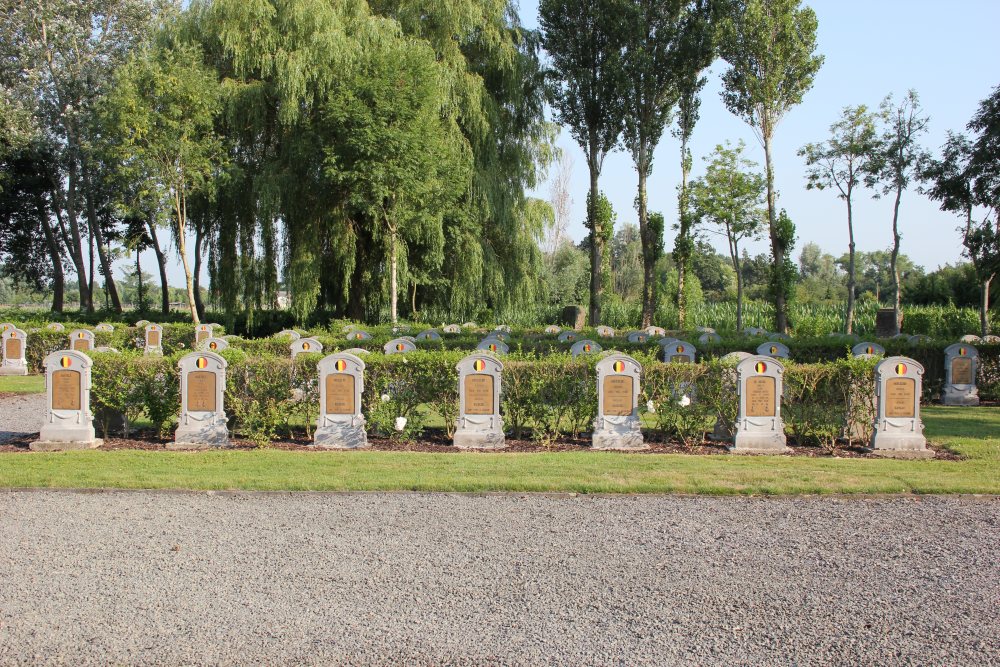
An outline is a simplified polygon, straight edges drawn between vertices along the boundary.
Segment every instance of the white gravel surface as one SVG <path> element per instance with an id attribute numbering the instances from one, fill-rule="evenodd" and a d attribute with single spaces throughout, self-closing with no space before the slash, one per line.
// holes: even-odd
<path id="1" fill-rule="evenodd" d="M 0 664 L 606 665 L 1000 665 L 1000 500 L 978 498 L 792 499 L 411 494 L 247 494 L 0 491 Z"/>
<path id="2" fill-rule="evenodd" d="M 42 394 L 27 394 L 6 397 L 0 400 L 0 443 L 38 433 L 44 421 L 46 396 Z"/>

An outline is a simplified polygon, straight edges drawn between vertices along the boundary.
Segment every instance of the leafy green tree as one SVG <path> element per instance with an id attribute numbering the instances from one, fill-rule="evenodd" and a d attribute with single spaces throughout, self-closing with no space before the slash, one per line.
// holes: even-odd
<path id="1" fill-rule="evenodd" d="M 692 257 L 692 272 L 698 280 L 706 299 L 710 301 L 719 301 L 730 300 L 734 297 L 736 277 L 730 258 L 718 252 L 704 239 L 695 239 Z"/>
<path id="2" fill-rule="evenodd" d="M 188 303 L 193 322 L 200 323 L 194 292 L 195 288 L 187 250 L 189 200 L 194 195 L 211 191 L 214 177 L 221 170 L 223 157 L 222 142 L 213 129 L 221 101 L 221 88 L 214 72 L 205 66 L 200 48 L 189 44 L 175 43 L 157 46 L 138 52 L 117 74 L 113 92 L 107 97 L 106 125 L 113 129 L 119 143 L 116 148 L 124 168 L 137 178 L 146 179 L 149 188 L 159 190 L 170 203 L 173 215 L 173 230 L 185 274 Z"/>
<path id="3" fill-rule="evenodd" d="M 719 44 L 720 55 L 731 66 L 723 75 L 723 101 L 729 110 L 753 128 L 764 149 L 766 166 L 767 210 L 775 278 L 781 276 L 788 263 L 788 232 L 779 224 L 775 190 L 772 142 L 776 127 L 791 108 L 800 103 L 805 93 L 812 87 L 815 76 L 823 62 L 823 56 L 815 55 L 817 22 L 815 11 L 801 5 L 801 0 L 733 0 L 726 18 L 722 22 Z M 777 332 L 787 332 L 787 283 L 777 279 L 774 292 Z"/>
<path id="4" fill-rule="evenodd" d="M 808 303 L 842 303 L 845 293 L 843 277 L 838 268 L 836 260 L 832 255 L 823 252 L 821 248 L 815 243 L 807 243 L 802 249 L 799 256 L 798 269 L 799 282 L 796 288 L 797 301 Z"/>
<path id="5" fill-rule="evenodd" d="M 548 303 L 553 309 L 557 309 L 568 304 L 582 303 L 587 297 L 589 288 L 589 262 L 587 252 L 568 242 L 564 242 L 555 250 L 547 263 L 546 282 L 548 289 Z"/>
<path id="6" fill-rule="evenodd" d="M 855 239 L 853 209 L 854 190 L 865 183 L 866 175 L 871 172 L 870 163 L 877 158 L 880 149 L 875 116 L 865 105 L 843 108 L 840 118 L 830 127 L 831 136 L 826 142 L 806 144 L 798 153 L 806 158 L 807 170 L 807 188 L 820 190 L 835 188 L 839 197 L 846 202 L 849 245 L 849 261 L 847 271 L 847 305 L 844 331 L 849 334 L 853 332 L 856 293 Z"/>
<path id="7" fill-rule="evenodd" d="M 623 66 L 626 89 L 625 93 L 624 142 L 632 157 L 638 176 L 636 203 L 643 254 L 642 326 L 651 324 L 657 298 L 654 270 L 656 261 L 662 253 L 662 236 L 658 246 L 655 231 L 649 224 L 647 200 L 647 181 L 653 166 L 653 154 L 672 115 L 673 108 L 686 84 L 686 129 L 692 130 L 697 116 L 696 99 L 700 71 L 710 64 L 713 56 L 709 3 L 705 0 L 632 0 L 626 3 L 626 45 Z M 685 148 L 690 135 L 689 131 L 681 137 Z"/>
<path id="8" fill-rule="evenodd" d="M 991 95 L 982 101 L 976 113 L 968 125 L 969 130 L 976 133 L 969 158 L 968 169 L 973 179 L 972 192 L 975 204 L 985 210 L 985 215 L 975 231 L 970 235 L 966 247 L 970 257 L 977 254 L 981 259 L 975 267 L 983 286 L 982 303 L 989 304 L 989 284 L 985 279 L 1000 271 L 1000 85 L 993 90 Z M 983 312 L 989 305 L 982 305 Z M 984 311 L 980 317 L 986 317 Z"/>
<path id="9" fill-rule="evenodd" d="M 745 145 L 741 141 L 735 148 L 728 143 L 724 146 L 717 145 L 715 151 L 705 159 L 708 163 L 705 175 L 691 183 L 691 196 L 694 213 L 701 221 L 721 229 L 725 234 L 737 284 L 737 329 L 741 330 L 743 326 L 743 293 L 744 289 L 740 245 L 743 241 L 757 238 L 762 233 L 764 216 L 762 208 L 764 191 L 766 186 L 764 177 L 754 171 L 757 165 L 743 156 Z"/>
<path id="10" fill-rule="evenodd" d="M 611 259 L 615 293 L 625 301 L 641 301 L 643 294 L 643 262 L 642 243 L 639 230 L 635 225 L 627 224 L 616 231 L 609 248 Z"/>
<path id="11" fill-rule="evenodd" d="M 599 178 L 605 156 L 617 146 L 624 125 L 626 80 L 622 59 L 623 51 L 627 42 L 625 25 L 622 19 L 626 9 L 625 0 L 540 0 L 539 18 L 543 33 L 543 45 L 551 59 L 551 95 L 558 120 L 568 128 L 586 156 L 590 180 L 587 225 L 590 232 L 591 279 L 590 300 L 590 322 L 593 327 L 601 323 L 602 272 L 604 247 L 611 231 L 601 226 L 598 207 Z"/>

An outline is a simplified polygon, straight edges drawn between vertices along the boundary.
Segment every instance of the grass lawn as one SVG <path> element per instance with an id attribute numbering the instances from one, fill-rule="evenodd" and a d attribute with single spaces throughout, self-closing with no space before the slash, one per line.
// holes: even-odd
<path id="1" fill-rule="evenodd" d="M 0 376 L 0 394 L 9 393 L 27 394 L 34 393 L 41 393 L 45 391 L 45 380 L 44 375 L 31 375 L 27 376 Z"/>
<path id="2" fill-rule="evenodd" d="M 965 493 L 1000 494 L 1000 409 L 927 407 L 923 412 L 929 438 L 969 457 L 960 461 L 917 461 L 791 457 L 651 455 L 598 452 L 564 452 L 544 454 L 361 452 L 299 452 L 276 450 L 195 452 L 103 451 L 0 455 L 0 487 L 143 488 L 346 491 L 350 490 L 489 491 L 551 491 L 597 493 L 792 494 L 837 493 Z"/>

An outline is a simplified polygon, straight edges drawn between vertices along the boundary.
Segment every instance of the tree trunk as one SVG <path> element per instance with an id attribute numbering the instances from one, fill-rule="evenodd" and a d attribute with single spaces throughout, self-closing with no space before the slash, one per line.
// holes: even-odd
<path id="1" fill-rule="evenodd" d="M 137 249 L 135 254 L 136 260 L 136 302 L 134 306 L 139 312 L 146 312 L 146 307 L 141 266 L 141 253 Z"/>
<path id="2" fill-rule="evenodd" d="M 53 279 L 52 284 L 53 292 L 52 311 L 58 313 L 62 313 L 64 306 L 65 279 L 60 250 L 55 235 L 52 230 L 47 216 L 43 216 L 42 224 L 45 236 L 46 245 L 53 265 Z"/>
<path id="3" fill-rule="evenodd" d="M 68 177 L 67 179 L 68 187 L 65 204 L 71 236 L 70 253 L 78 278 L 78 288 L 80 296 L 80 311 L 93 312 L 92 295 L 88 285 L 88 277 L 86 265 L 84 261 L 83 249 L 76 206 L 76 191 L 77 171 L 75 158 L 71 157 L 69 161 Z"/>
<path id="4" fill-rule="evenodd" d="M 687 182 L 689 173 L 689 164 L 687 146 L 687 133 L 682 136 L 681 145 L 681 159 L 682 175 L 681 186 L 678 200 L 679 204 L 679 222 L 680 226 L 678 232 L 679 243 L 675 244 L 682 250 L 676 260 L 678 279 L 676 300 L 678 316 L 678 328 L 682 330 L 686 327 L 686 276 L 689 259 L 688 249 L 686 243 L 689 231 L 688 218 Z"/>
<path id="5" fill-rule="evenodd" d="M 901 238 L 898 229 L 898 218 L 902 191 L 902 187 L 897 187 L 893 217 L 893 247 L 891 255 L 891 270 L 893 277 L 895 294 L 893 306 L 894 314 L 893 330 L 895 335 L 900 334 L 900 328 L 899 324 L 900 316 L 901 294 L 901 282 L 897 264 Z"/>
<path id="6" fill-rule="evenodd" d="M 990 287 L 993 276 L 991 276 L 982 281 L 981 288 L 980 322 L 981 326 L 981 336 L 985 337 L 990 334 L 989 319 L 988 312 L 990 296 Z"/>
<path id="7" fill-rule="evenodd" d="M 97 215 L 93 195 L 93 188 L 87 161 L 83 159 L 81 164 L 85 191 L 85 200 L 90 231 L 92 241 L 91 246 L 96 241 L 100 264 L 105 281 L 105 289 L 111 300 L 113 311 L 119 314 L 123 312 L 120 298 L 113 275 L 113 271 L 103 233 Z"/>
<path id="8" fill-rule="evenodd" d="M 193 294 L 195 307 L 200 319 L 205 318 L 205 307 L 201 297 L 200 284 L 200 278 L 202 262 L 202 253 L 203 233 L 200 225 L 196 225 L 195 234 L 194 263 L 193 286 Z"/>
<path id="9" fill-rule="evenodd" d="M 395 229 L 390 228 L 390 314 L 392 323 L 396 324 L 398 320 L 398 286 L 397 282 L 398 278 L 397 273 L 398 268 L 397 253 L 397 235 Z"/>
<path id="10" fill-rule="evenodd" d="M 643 274 L 641 328 L 651 326 L 655 305 L 655 249 L 648 218 L 647 191 L 647 165 L 641 164 L 637 166 L 638 176 L 638 192 L 637 203 L 643 264 Z M 640 158 L 639 163 L 646 162 Z"/>
<path id="11" fill-rule="evenodd" d="M 417 300 L 417 283 L 413 281 L 412 285 L 411 296 L 411 317 L 415 320 L 417 316 L 417 308 L 416 304 Z"/>
<path id="12" fill-rule="evenodd" d="M 602 263 L 603 237 L 602 230 L 598 228 L 597 218 L 598 202 L 598 183 L 599 171 L 596 164 L 596 157 L 592 154 L 588 160 L 590 176 L 590 191 L 588 215 L 591 241 L 590 324 L 593 328 L 601 324 L 601 298 L 603 290 L 601 276 Z"/>
<path id="13" fill-rule="evenodd" d="M 159 270 L 161 286 L 161 310 L 164 315 L 168 314 L 170 309 L 169 300 L 169 288 L 166 270 L 166 259 L 159 243 L 154 222 L 152 216 L 148 216 L 146 220 L 147 228 L 149 232 L 153 248 L 157 261 Z"/>
<path id="14" fill-rule="evenodd" d="M 848 213 L 849 247 L 849 257 L 847 291 L 847 308 L 845 330 L 845 334 L 853 334 L 853 329 L 856 293 L 855 260 L 855 249 L 856 251 L 853 229 L 852 191 L 849 186 L 846 197 Z"/>
<path id="15" fill-rule="evenodd" d="M 177 217 L 178 248 L 180 253 L 185 274 L 188 303 L 193 323 L 196 325 L 201 324 L 194 299 L 194 291 L 192 274 L 189 263 L 186 250 L 186 203 L 183 194 L 175 193 L 175 210 Z"/>
<path id="16" fill-rule="evenodd" d="M 727 239 L 729 243 L 729 247 L 730 255 L 736 276 L 737 288 L 736 332 L 741 332 L 743 328 L 743 280 L 740 263 L 738 245 L 738 241 L 733 237 L 731 225 L 727 223 Z"/>
<path id="17" fill-rule="evenodd" d="M 776 192 L 774 186 L 774 175 L 771 140 L 772 141 L 770 129 L 764 129 L 762 133 L 765 153 L 768 219 L 773 262 L 772 271 L 777 272 L 783 269 L 785 254 L 777 235 L 776 224 Z M 787 321 L 785 285 L 783 280 L 773 280 L 774 288 L 775 326 L 777 333 L 787 333 Z"/>

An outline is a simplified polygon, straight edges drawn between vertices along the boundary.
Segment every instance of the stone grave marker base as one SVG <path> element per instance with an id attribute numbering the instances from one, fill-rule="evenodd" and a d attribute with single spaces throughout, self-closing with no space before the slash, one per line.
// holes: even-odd
<path id="1" fill-rule="evenodd" d="M 170 450 L 190 450 L 231 447 L 228 430 L 224 424 L 207 426 L 179 426 L 175 433 L 175 441 L 167 443 L 166 448 Z"/>
<path id="2" fill-rule="evenodd" d="M 459 449 L 472 449 L 495 450 L 506 448 L 504 433 L 500 433 L 479 431 L 464 429 L 455 432 L 453 440 L 454 446 Z"/>
<path id="3" fill-rule="evenodd" d="M 6 366 L 0 366 L 0 376 L 28 376 L 28 370 L 26 367 Z"/>
<path id="4" fill-rule="evenodd" d="M 592 449 L 597 450 L 619 450 L 638 451 L 650 449 L 648 445 L 644 442 L 641 432 L 625 432 L 608 429 L 593 432 L 592 441 Z"/>
<path id="5" fill-rule="evenodd" d="M 733 445 L 727 448 L 730 453 L 735 454 L 778 454 L 789 453 L 793 450 L 787 445 L 784 437 L 778 434 L 757 434 L 742 432 L 735 436 Z"/>
<path id="6" fill-rule="evenodd" d="M 884 458 L 903 459 L 913 460 L 916 459 L 930 459 L 935 457 L 936 453 L 932 450 L 928 449 L 912 450 L 880 449 L 870 449 L 866 448 L 865 451 L 875 456 Z"/>
<path id="7" fill-rule="evenodd" d="M 968 390 L 958 390 L 953 387 L 945 386 L 941 394 L 941 404 L 949 406 L 976 406 L 980 405 L 980 401 L 978 393 L 973 393 Z"/>
<path id="8" fill-rule="evenodd" d="M 314 436 L 314 441 L 310 446 L 322 449 L 335 449 L 339 450 L 367 448 L 369 446 L 364 425 L 353 426 L 348 423 L 336 423 L 316 429 Z"/>
<path id="9" fill-rule="evenodd" d="M 98 438 L 94 438 L 90 440 L 58 441 L 42 440 L 35 441 L 29 444 L 29 450 L 36 452 L 55 452 L 94 449 L 99 447 L 103 444 L 103 440 Z"/>

